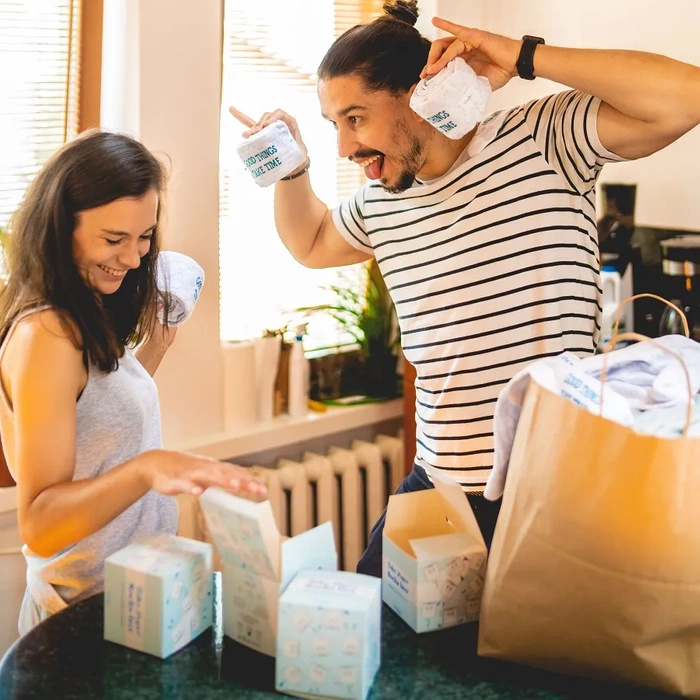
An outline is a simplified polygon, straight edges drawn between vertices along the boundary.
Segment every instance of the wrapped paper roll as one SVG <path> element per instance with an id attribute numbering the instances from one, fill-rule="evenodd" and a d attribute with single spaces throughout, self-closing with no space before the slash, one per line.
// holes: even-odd
<path id="1" fill-rule="evenodd" d="M 473 129 L 483 118 L 491 92 L 490 84 L 487 78 L 478 76 L 464 60 L 458 57 L 448 63 L 441 71 L 427 79 L 422 79 L 416 87 L 410 99 L 410 107 L 434 127 L 451 139 L 459 139 Z"/>
<path id="2" fill-rule="evenodd" d="M 204 281 L 204 271 L 198 263 L 188 256 L 172 251 L 163 251 L 158 254 L 157 267 L 157 286 L 160 291 L 168 296 L 169 304 L 168 324 L 175 326 L 185 322 L 189 318 L 199 297 Z M 158 320 L 162 323 L 164 322 L 164 309 L 159 309 L 157 313 Z"/>
<path id="3" fill-rule="evenodd" d="M 236 150 L 245 167 L 259 186 L 266 187 L 287 176 L 307 161 L 285 123 L 281 121 L 275 121 L 239 145 Z"/>

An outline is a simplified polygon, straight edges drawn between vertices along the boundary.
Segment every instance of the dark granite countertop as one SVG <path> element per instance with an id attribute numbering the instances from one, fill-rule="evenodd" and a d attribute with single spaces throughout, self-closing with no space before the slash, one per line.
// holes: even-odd
<path id="1" fill-rule="evenodd" d="M 8 650 L 0 666 L 0 700 L 20 700 L 36 698 L 79 699 L 195 699 L 246 698 L 253 700 L 281 696 L 274 691 L 274 660 L 252 651 L 223 636 L 222 629 L 219 581 L 217 577 L 215 626 L 165 661 L 103 640 L 103 598 L 101 594 L 76 604 L 42 623 Z M 601 695 L 619 700 L 657 700 L 668 696 L 549 673 L 476 656 L 476 625 L 466 625 L 441 631 L 417 635 L 384 605 L 383 612 L 382 664 L 370 694 L 370 699 L 508 700 L 515 698 L 546 700 L 589 700 Z"/>

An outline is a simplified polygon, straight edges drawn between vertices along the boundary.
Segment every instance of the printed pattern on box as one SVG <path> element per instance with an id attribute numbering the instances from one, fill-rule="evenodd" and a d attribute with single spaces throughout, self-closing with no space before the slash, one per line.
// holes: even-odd
<path id="1" fill-rule="evenodd" d="M 434 559 L 427 557 L 415 561 L 389 543 L 384 559 L 385 602 L 406 621 L 416 632 L 428 631 L 478 620 L 481 594 L 483 587 L 486 557 L 479 545 L 466 539 L 461 541 L 454 540 L 456 554 Z M 430 545 L 429 540 L 434 538 L 428 538 L 420 543 Z"/>
<path id="2" fill-rule="evenodd" d="M 377 578 L 346 572 L 300 571 L 280 597 L 276 669 L 276 690 L 286 693 L 363 700 L 367 695 L 380 664 L 381 581 Z"/>

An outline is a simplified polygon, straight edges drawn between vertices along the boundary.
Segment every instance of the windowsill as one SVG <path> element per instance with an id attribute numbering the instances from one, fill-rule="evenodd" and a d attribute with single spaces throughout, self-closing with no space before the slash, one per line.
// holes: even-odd
<path id="1" fill-rule="evenodd" d="M 231 432 L 214 433 L 190 443 L 166 445 L 167 449 L 187 451 L 219 459 L 231 459 L 335 433 L 362 427 L 375 423 L 403 416 L 403 399 L 397 398 L 386 402 L 342 407 L 330 407 L 324 412 L 309 411 L 306 416 L 293 418 L 283 414 L 269 421 L 250 425 Z"/>

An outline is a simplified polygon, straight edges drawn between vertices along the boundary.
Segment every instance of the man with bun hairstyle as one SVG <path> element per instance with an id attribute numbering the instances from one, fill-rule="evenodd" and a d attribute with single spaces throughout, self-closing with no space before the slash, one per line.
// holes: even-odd
<path id="1" fill-rule="evenodd" d="M 601 297 L 594 185 L 604 163 L 644 157 L 673 142 L 700 122 L 700 69 L 668 58 L 643 52 L 570 49 L 548 46 L 539 37 L 508 38 L 435 18 L 432 23 L 453 36 L 431 43 L 416 30 L 417 2 L 400 1 L 384 4 L 384 16 L 350 29 L 334 42 L 318 68 L 318 92 L 322 113 L 336 127 L 339 154 L 362 166 L 368 179 L 355 195 L 332 211 L 314 195 L 308 175 L 309 163 L 275 186 L 275 222 L 282 241 L 299 262 L 311 268 L 345 265 L 376 258 L 397 309 L 405 358 L 416 367 L 416 455 L 413 470 L 400 487 L 399 493 L 432 487 L 423 466 L 428 465 L 462 483 L 488 545 L 496 522 L 498 504 L 484 500 L 482 493 L 494 461 L 493 414 L 497 395 L 513 375 L 532 361 L 568 351 L 587 356 L 595 352 L 600 332 Z M 409 109 L 409 99 L 420 78 L 435 73 L 459 55 L 496 90 L 512 79 L 546 78 L 572 88 L 490 116 L 461 139 L 452 141 Z M 357 571 L 380 576 L 383 515 L 376 525 Z M 248 126 L 247 137 L 277 119 L 283 120 L 306 153 L 296 120 L 281 110 L 265 114 L 257 123 L 232 108 L 231 112 Z"/>

